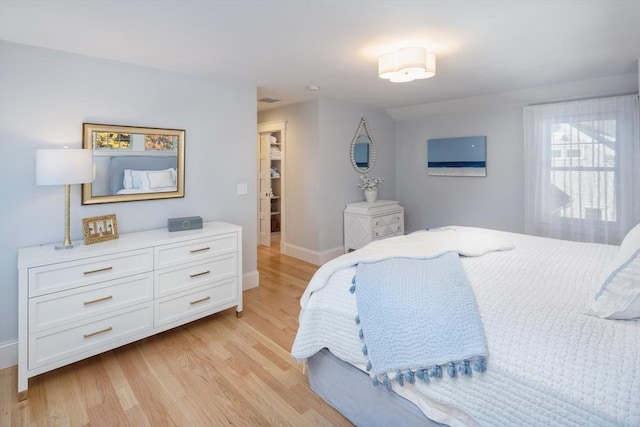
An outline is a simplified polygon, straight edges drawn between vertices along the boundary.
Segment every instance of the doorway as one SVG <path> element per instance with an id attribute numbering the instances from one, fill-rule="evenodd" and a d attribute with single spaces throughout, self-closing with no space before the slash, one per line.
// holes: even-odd
<path id="1" fill-rule="evenodd" d="M 257 142 L 258 146 L 258 199 L 257 203 L 258 207 L 257 217 L 258 221 L 258 239 L 259 245 L 273 248 L 282 252 L 285 242 L 285 206 L 286 202 L 285 189 L 285 170 L 286 122 L 281 121 L 258 124 Z"/>

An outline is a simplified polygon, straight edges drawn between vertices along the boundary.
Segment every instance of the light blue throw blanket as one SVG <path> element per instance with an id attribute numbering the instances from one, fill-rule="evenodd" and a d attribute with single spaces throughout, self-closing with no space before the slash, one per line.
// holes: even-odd
<path id="1" fill-rule="evenodd" d="M 358 264 L 351 291 L 356 293 L 358 314 L 355 320 L 361 327 L 360 336 L 363 341 L 363 352 L 371 360 L 367 366 L 375 386 L 382 382 L 389 390 L 394 379 L 403 385 L 405 380 L 412 383 L 417 379 L 426 382 L 435 377 L 440 378 L 444 372 L 453 377 L 457 375 L 471 375 L 473 370 L 483 372 L 486 366 L 487 349 L 483 328 L 475 298 L 457 253 L 448 252 L 437 257 L 428 259 L 393 258 L 371 263 Z"/>

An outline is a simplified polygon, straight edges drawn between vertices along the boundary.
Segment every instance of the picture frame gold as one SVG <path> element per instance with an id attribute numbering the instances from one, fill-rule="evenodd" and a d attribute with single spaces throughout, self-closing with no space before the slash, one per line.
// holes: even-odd
<path id="1" fill-rule="evenodd" d="M 84 242 L 87 245 L 115 239 L 119 238 L 116 214 L 110 214 L 108 215 L 85 218 L 82 219 Z"/>
<path id="2" fill-rule="evenodd" d="M 183 198 L 185 191 L 185 147 L 186 131 L 182 129 L 169 129 L 89 123 L 83 123 L 83 149 L 92 150 L 93 156 L 94 178 L 92 182 L 82 184 L 82 205 L 177 198 Z M 127 179 L 127 172 L 136 174 L 142 178 Z M 167 170 L 171 174 L 173 185 L 168 181 Z M 151 180 L 150 173 L 157 179 Z M 163 178 L 159 182 L 157 178 Z"/>

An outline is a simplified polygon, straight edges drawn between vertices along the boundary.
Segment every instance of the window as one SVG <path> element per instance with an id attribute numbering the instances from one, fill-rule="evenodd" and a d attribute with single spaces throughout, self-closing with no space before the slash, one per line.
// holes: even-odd
<path id="1" fill-rule="evenodd" d="M 125 149 L 127 150 L 131 148 L 131 138 L 130 134 L 126 133 L 99 132 L 95 132 L 94 148 L 99 149 L 105 149 L 114 150 Z"/>
<path id="2" fill-rule="evenodd" d="M 575 240 L 618 244 L 626 232 L 640 220 L 640 143 L 638 139 L 638 96 L 617 97 L 525 107 L 525 201 L 526 205 L 525 220 L 526 232 L 533 234 Z"/>
<path id="3" fill-rule="evenodd" d="M 177 147 L 178 141 L 178 137 L 170 135 L 158 135 L 147 134 L 145 137 L 145 150 L 152 150 L 169 151 L 173 150 Z"/>
<path id="4" fill-rule="evenodd" d="M 616 152 L 616 119 L 586 120 L 580 117 L 560 119 L 551 126 L 549 136 L 552 151 L 561 151 L 564 155 L 558 157 L 552 156 L 550 160 L 550 182 L 556 192 L 561 192 L 564 203 L 559 206 L 557 214 L 561 217 L 566 218 L 612 221 L 616 222 L 616 176 L 615 172 Z M 601 217 L 593 217 L 596 211 L 602 213 Z"/>

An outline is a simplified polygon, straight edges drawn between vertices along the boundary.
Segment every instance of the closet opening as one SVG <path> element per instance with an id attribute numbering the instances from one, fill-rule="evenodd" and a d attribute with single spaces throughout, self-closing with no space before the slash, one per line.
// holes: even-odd
<path id="1" fill-rule="evenodd" d="M 259 245 L 273 248 L 283 253 L 282 248 L 286 242 L 285 237 L 285 158 L 286 136 L 286 122 L 271 122 L 258 124 L 258 207 L 258 239 Z"/>

